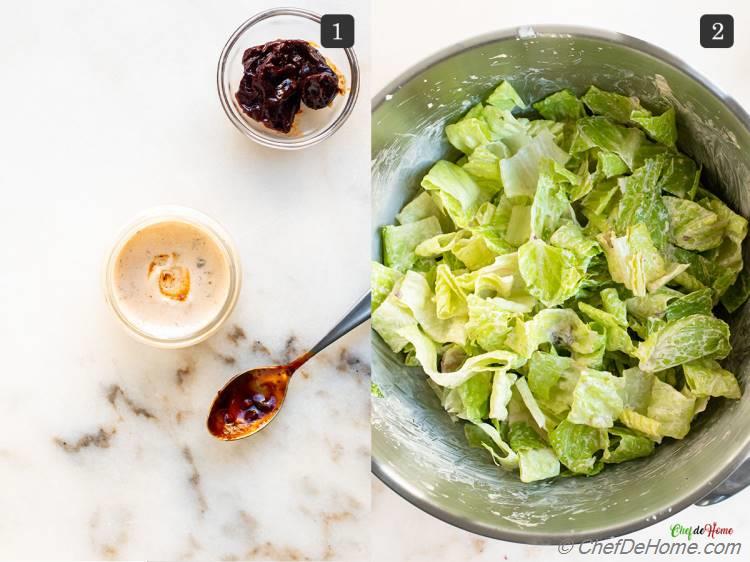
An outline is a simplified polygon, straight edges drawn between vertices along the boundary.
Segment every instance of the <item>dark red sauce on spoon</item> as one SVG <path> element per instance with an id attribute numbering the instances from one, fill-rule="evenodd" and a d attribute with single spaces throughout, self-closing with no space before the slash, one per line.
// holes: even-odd
<path id="1" fill-rule="evenodd" d="M 313 355 L 308 352 L 286 365 L 257 368 L 236 376 L 220 390 L 215 399 L 208 416 L 207 425 L 210 433 L 220 439 L 230 441 L 246 437 L 260 430 L 273 419 L 280 408 L 286 395 L 289 380 L 295 371 Z"/>

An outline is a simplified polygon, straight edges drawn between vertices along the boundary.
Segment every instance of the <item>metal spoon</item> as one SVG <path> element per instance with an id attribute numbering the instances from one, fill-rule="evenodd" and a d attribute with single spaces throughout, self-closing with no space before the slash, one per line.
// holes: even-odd
<path id="1" fill-rule="evenodd" d="M 231 441 L 247 437 L 257 432 L 270 423 L 280 410 L 286 396 L 289 381 L 294 372 L 311 358 L 369 318 L 371 313 L 371 296 L 368 292 L 314 347 L 288 364 L 276 366 L 256 368 L 237 375 L 230 380 L 217 394 L 211 406 L 207 419 L 207 426 L 210 433 L 220 440 Z"/>

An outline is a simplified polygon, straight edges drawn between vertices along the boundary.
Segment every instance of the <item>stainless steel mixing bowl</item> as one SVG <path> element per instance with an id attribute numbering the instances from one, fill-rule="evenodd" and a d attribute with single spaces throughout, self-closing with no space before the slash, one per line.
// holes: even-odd
<path id="1" fill-rule="evenodd" d="M 564 478 L 529 485 L 521 483 L 516 474 L 497 469 L 481 451 L 467 448 L 461 425 L 450 422 L 419 369 L 405 367 L 373 333 L 373 377 L 385 396 L 373 399 L 372 470 L 387 485 L 421 509 L 459 527 L 491 537 L 518 542 L 545 544 L 598 539 L 624 534 L 652 524 L 694 503 L 714 503 L 747 486 L 750 465 L 745 461 L 750 440 L 750 400 L 746 394 L 738 401 L 712 399 L 709 409 L 698 417 L 684 441 L 667 440 L 651 457 L 610 467 L 595 477 Z M 435 160 L 455 155 L 443 136 L 444 127 L 486 96 L 500 80 L 509 80 L 526 101 L 534 101 L 567 86 L 581 95 L 589 85 L 637 96 L 652 110 L 662 110 L 672 104 L 678 112 L 681 148 L 704 164 L 704 182 L 745 217 L 750 216 L 750 117 L 732 100 L 679 60 L 651 44 L 620 34 L 580 28 L 546 26 L 493 33 L 453 46 L 412 68 L 375 98 L 372 119 L 374 257 L 380 256 L 379 227 L 393 222 L 395 213 L 415 194 L 422 176 Z M 745 306 L 731 317 L 734 351 L 725 364 L 740 377 L 746 393 L 750 366 L 750 306 Z M 746 245 L 745 262 L 750 262 Z"/>

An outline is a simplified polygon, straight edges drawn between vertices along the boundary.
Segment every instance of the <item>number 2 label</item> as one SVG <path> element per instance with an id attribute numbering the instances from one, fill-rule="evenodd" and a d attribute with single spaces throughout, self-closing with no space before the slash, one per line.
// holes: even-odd
<path id="1" fill-rule="evenodd" d="M 729 48 L 733 46 L 734 40 L 734 20 L 732 15 L 728 14 L 705 14 L 700 19 L 700 44 L 705 48 Z"/>

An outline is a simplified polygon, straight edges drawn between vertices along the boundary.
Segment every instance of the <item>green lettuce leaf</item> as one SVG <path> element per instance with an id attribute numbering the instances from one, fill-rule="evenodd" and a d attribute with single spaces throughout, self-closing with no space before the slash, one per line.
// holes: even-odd
<path id="1" fill-rule="evenodd" d="M 532 393 L 525 378 L 521 377 L 516 380 L 515 387 L 537 426 L 542 429 L 545 429 L 547 425 L 547 420 L 546 416 L 542 411 Z"/>
<path id="2" fill-rule="evenodd" d="M 430 338 L 439 343 L 454 343 L 463 344 L 466 339 L 465 325 L 467 318 L 456 316 L 445 319 L 441 319 L 438 315 L 435 296 L 426 278 L 422 274 L 412 271 L 408 271 L 394 292 L 395 297 L 408 308 L 421 327 Z"/>
<path id="3" fill-rule="evenodd" d="M 419 194 L 402 209 L 396 216 L 396 221 L 402 225 L 419 221 L 431 217 L 437 218 L 443 231 L 448 232 L 454 230 L 454 226 L 451 220 L 437 204 L 431 195 L 424 190 L 420 190 Z"/>
<path id="4" fill-rule="evenodd" d="M 555 454 L 530 426 L 523 422 L 515 422 L 510 425 L 509 432 L 509 438 L 511 447 L 519 456 L 520 477 L 522 482 L 530 482 L 541 480 L 559 475 L 560 469 L 560 464 Z"/>
<path id="5" fill-rule="evenodd" d="M 461 401 L 462 407 L 456 414 L 460 418 L 475 421 L 479 421 L 488 417 L 489 411 L 490 394 L 492 387 L 492 372 L 481 372 L 470 378 L 460 385 L 455 389 Z"/>
<path id="6" fill-rule="evenodd" d="M 543 344 L 548 343 L 570 350 L 574 354 L 589 354 L 595 352 L 600 344 L 600 335 L 584 323 L 572 309 L 544 309 L 537 313 L 531 320 L 524 322 L 519 319 L 506 340 L 506 345 L 522 357 L 527 358 Z"/>
<path id="7" fill-rule="evenodd" d="M 520 364 L 518 356 L 512 352 L 504 351 L 495 351 L 469 357 L 458 370 L 444 373 L 437 370 L 437 358 L 438 348 L 434 341 L 428 337 L 415 325 L 410 325 L 399 330 L 399 334 L 414 346 L 416 356 L 425 373 L 437 384 L 443 387 L 454 388 L 459 386 L 480 372 L 508 370 L 514 368 Z"/>
<path id="8" fill-rule="evenodd" d="M 514 374 L 503 370 L 494 373 L 489 408 L 489 416 L 490 418 L 502 421 L 506 420 L 508 416 L 507 406 L 512 396 L 512 387 L 518 376 Z"/>
<path id="9" fill-rule="evenodd" d="M 424 219 L 398 226 L 392 225 L 385 226 L 381 229 L 383 246 L 383 262 L 388 267 L 404 272 L 424 262 L 415 252 L 416 247 L 423 241 L 442 233 L 438 219 L 434 217 L 429 217 Z"/>
<path id="10" fill-rule="evenodd" d="M 598 235 L 598 240 L 605 253 L 610 274 L 614 281 L 622 284 L 633 292 L 634 296 L 645 296 L 647 291 L 651 292 L 656 291 L 688 268 L 688 264 L 667 264 L 653 243 L 646 227 L 642 222 L 626 229 L 625 235 L 621 237 L 616 237 L 610 232 Z"/>
<path id="11" fill-rule="evenodd" d="M 556 121 L 576 120 L 586 116 L 583 104 L 570 90 L 565 89 L 548 96 L 532 105 L 545 119 Z"/>
<path id="12" fill-rule="evenodd" d="M 569 251 L 549 245 L 542 240 L 534 239 L 521 246 L 518 250 L 518 262 L 521 275 L 531 295 L 541 301 L 546 306 L 551 307 L 561 304 L 574 295 L 582 278 L 575 256 Z"/>
<path id="13" fill-rule="evenodd" d="M 664 163 L 663 159 L 649 159 L 643 166 L 635 170 L 632 175 L 622 178 L 620 182 L 622 197 L 619 204 L 619 211 L 615 223 L 618 233 L 623 234 L 630 225 L 645 225 L 649 233 L 651 241 L 657 249 L 663 249 L 667 241 L 670 228 L 670 217 L 666 206 L 660 194 L 658 182 Z"/>
<path id="14" fill-rule="evenodd" d="M 740 399 L 741 391 L 736 378 L 732 373 L 724 369 L 714 359 L 699 359 L 682 365 L 687 386 L 695 396 L 702 397 L 712 396 L 716 397 L 721 396 L 733 399 Z"/>
<path id="15" fill-rule="evenodd" d="M 452 250 L 453 255 L 464 264 L 470 270 L 478 270 L 493 263 L 497 254 L 490 246 L 488 239 L 481 234 L 473 233 L 471 237 L 458 240 Z M 510 250 L 510 248 L 500 248 L 503 254 L 505 249 Z"/>
<path id="16" fill-rule="evenodd" d="M 504 143 L 497 141 L 478 146 L 468 155 L 468 160 L 463 166 L 464 170 L 473 176 L 479 178 L 500 182 L 500 169 L 499 164 L 500 160 L 511 156 L 510 150 Z"/>
<path id="17" fill-rule="evenodd" d="M 557 146 L 551 133 L 543 131 L 530 142 L 521 148 L 511 158 L 505 158 L 500 161 L 500 173 L 505 193 L 508 197 L 515 197 L 520 196 L 533 197 L 537 186 L 541 162 L 545 159 L 550 159 L 563 166 L 569 160 L 569 154 Z"/>
<path id="18" fill-rule="evenodd" d="M 421 185 L 426 191 L 435 193 L 440 201 L 442 206 L 456 225 L 461 228 L 467 227 L 482 203 L 489 200 L 494 193 L 485 189 L 480 185 L 462 168 L 448 161 L 442 160 L 434 165 L 423 179 Z"/>
<path id="19" fill-rule="evenodd" d="M 720 359 L 726 357 L 731 349 L 729 341 L 729 329 L 726 323 L 714 317 L 702 314 L 695 314 L 669 322 L 661 329 L 639 344 L 637 354 L 640 359 L 639 368 L 647 372 L 657 372 L 698 359 L 705 358 L 709 359 L 713 358 Z"/>
<path id="20" fill-rule="evenodd" d="M 713 265 L 717 273 L 713 280 L 712 287 L 720 298 L 735 281 L 743 268 L 742 247 L 742 241 L 746 238 L 748 231 L 748 221 L 743 217 L 735 213 L 715 196 L 706 192 L 704 198 L 698 202 L 718 215 L 722 221 L 726 222 L 726 235 L 720 246 L 708 252 L 706 257 Z"/>
<path id="21" fill-rule="evenodd" d="M 608 430 L 613 437 L 610 440 L 610 446 L 605 452 L 603 459 L 604 463 L 619 463 L 638 458 L 648 456 L 654 451 L 654 442 L 646 436 L 640 435 L 632 430 L 624 428 L 613 427 Z M 616 446 L 611 447 L 612 443 Z"/>
<path id="22" fill-rule="evenodd" d="M 445 130 L 447 136 L 450 143 L 456 148 L 467 155 L 471 154 L 478 147 L 491 141 L 491 132 L 489 127 L 484 119 L 470 117 L 462 119 L 456 123 L 448 125 Z"/>
<path id="23" fill-rule="evenodd" d="M 498 297 L 494 298 L 481 298 L 474 294 L 469 294 L 467 298 L 468 306 L 468 322 L 466 326 L 466 334 L 469 341 L 476 344 L 486 351 L 491 351 L 504 348 L 506 336 L 511 330 L 511 321 L 518 316 L 517 312 L 505 306 L 506 300 Z"/>
<path id="24" fill-rule="evenodd" d="M 677 136 L 676 117 L 674 109 L 671 107 L 659 116 L 640 116 L 631 114 L 631 120 L 641 126 L 648 136 L 655 141 L 669 147 L 674 147 L 677 140 Z"/>
<path id="25" fill-rule="evenodd" d="M 645 141 L 643 133 L 636 129 L 618 125 L 606 117 L 595 116 L 580 119 L 576 122 L 577 130 L 577 135 L 571 147 L 571 153 L 583 152 L 593 148 L 597 148 L 615 154 L 624 161 L 631 170 L 636 168 L 639 149 Z"/>
<path id="26" fill-rule="evenodd" d="M 603 150 L 599 150 L 597 154 L 597 170 L 603 177 L 608 179 L 628 173 L 629 167 L 617 154 Z"/>
<path id="27" fill-rule="evenodd" d="M 526 242 L 531 237 L 531 206 L 521 204 L 512 206 L 509 220 L 506 231 L 505 238 L 506 241 L 517 248 Z"/>
<path id="28" fill-rule="evenodd" d="M 573 400 L 570 413 L 567 418 L 571 422 L 599 428 L 610 428 L 624 409 L 623 399 L 624 387 L 622 379 L 614 376 L 608 372 L 586 369 L 582 371 L 573 393 Z"/>
<path id="29" fill-rule="evenodd" d="M 573 423 L 569 420 L 563 420 L 549 435 L 551 445 L 556 455 L 565 466 L 574 473 L 591 475 L 601 470 L 596 455 L 598 451 L 606 449 L 608 445 L 606 431 L 586 425 Z"/>
<path id="30" fill-rule="evenodd" d="M 462 229 L 457 231 L 444 234 L 439 234 L 421 242 L 415 247 L 414 251 L 417 256 L 430 258 L 440 256 L 445 253 L 452 251 L 457 244 L 472 237 L 472 232 L 466 229 Z"/>
<path id="31" fill-rule="evenodd" d="M 529 387 L 538 400 L 542 407 L 554 414 L 561 415 L 569 410 L 573 400 L 573 391 L 578 381 L 582 367 L 577 361 L 570 357 L 558 356 L 550 353 L 535 351 L 529 358 L 527 379 Z"/>
<path id="32" fill-rule="evenodd" d="M 695 399 L 687 397 L 668 384 L 655 377 L 652 390 L 651 399 L 647 411 L 647 417 L 658 422 L 660 435 L 681 439 L 688 433 L 693 415 Z"/>
<path id="33" fill-rule="evenodd" d="M 594 238 L 586 236 L 581 228 L 572 220 L 570 221 L 564 221 L 561 225 L 551 236 L 549 240 L 551 245 L 573 253 L 578 262 L 582 265 L 583 268 L 587 268 L 592 259 L 596 256 L 602 253 L 601 247 Z"/>
<path id="34" fill-rule="evenodd" d="M 376 310 L 392 290 L 394 286 L 403 276 L 400 272 L 373 261 L 371 264 L 371 311 Z"/>
<path id="35" fill-rule="evenodd" d="M 495 464 L 507 470 L 512 470 L 518 467 L 518 456 L 505 441 L 500 434 L 497 428 L 487 423 L 476 423 L 472 424 L 465 424 L 464 429 L 467 440 L 470 446 L 480 448 L 489 452 Z"/>
<path id="36" fill-rule="evenodd" d="M 606 332 L 606 349 L 609 351 L 621 351 L 631 356 L 635 356 L 636 348 L 627 332 L 627 330 L 621 326 L 616 317 L 606 311 L 600 310 L 584 302 L 578 302 L 578 308 L 583 314 L 603 326 Z"/>
<path id="37" fill-rule="evenodd" d="M 670 302 L 683 296 L 681 292 L 665 287 L 663 287 L 654 292 L 644 296 L 629 298 L 625 301 L 628 313 L 643 321 L 650 317 L 660 317 L 665 314 Z"/>
<path id="38" fill-rule="evenodd" d="M 692 159 L 682 154 L 670 151 L 671 152 L 661 152 L 662 156 L 667 161 L 660 182 L 660 188 L 669 193 L 678 197 L 693 199 L 700 180 L 701 170 Z"/>
<path id="39" fill-rule="evenodd" d="M 638 98 L 625 96 L 611 92 L 601 90 L 595 86 L 591 86 L 582 99 L 588 108 L 595 114 L 605 116 L 619 123 L 626 124 L 631 120 L 631 112 L 642 109 Z"/>
<path id="40" fill-rule="evenodd" d="M 600 293 L 600 296 L 602 301 L 602 305 L 605 311 L 614 317 L 615 321 L 621 326 L 627 328 L 628 324 L 627 315 L 627 307 L 625 302 L 621 300 L 616 289 L 611 287 L 603 289 Z"/>
<path id="41" fill-rule="evenodd" d="M 399 330 L 404 327 L 417 324 L 416 320 L 409 309 L 391 293 L 383 301 L 372 314 L 371 321 L 372 327 L 392 350 L 397 353 L 403 350 L 405 346 L 409 343 L 407 339 L 399 335 Z"/>
<path id="42" fill-rule="evenodd" d="M 458 284 L 454 275 L 448 266 L 443 264 L 439 264 L 436 271 L 435 288 L 435 294 L 436 314 L 439 319 L 448 319 L 454 317 L 465 317 L 468 313 L 467 298 L 465 293 Z"/>
<path id="43" fill-rule="evenodd" d="M 480 447 L 490 453 L 495 464 L 502 467 L 507 470 L 512 470 L 518 467 L 518 456 L 505 441 L 500 434 L 497 428 L 487 423 L 465 424 L 464 429 L 467 440 L 472 447 Z"/>
<path id="44" fill-rule="evenodd" d="M 560 224 L 563 217 L 572 219 L 574 215 L 563 184 L 561 174 L 555 168 L 555 162 L 551 160 L 545 160 L 540 163 L 540 171 L 536 190 L 530 212 L 530 235 L 536 238 L 547 240 Z"/>
<path id="45" fill-rule="evenodd" d="M 619 420 L 627 427 L 645 435 L 650 439 L 658 443 L 662 441 L 662 433 L 661 424 L 656 420 L 638 412 L 625 408 L 621 414 Z"/>
<path id="46" fill-rule="evenodd" d="M 506 110 L 510 111 L 517 107 L 522 109 L 526 107 L 526 105 L 520 96 L 509 82 L 503 81 L 490 95 L 487 99 L 487 103 L 501 110 Z"/>
<path id="47" fill-rule="evenodd" d="M 633 367 L 623 371 L 622 376 L 624 383 L 624 392 L 623 401 L 625 409 L 631 410 L 643 415 L 646 414 L 652 390 L 655 377 L 652 373 L 647 373 L 641 370 L 637 367 Z"/>
<path id="48" fill-rule="evenodd" d="M 703 251 L 718 247 L 724 238 L 727 222 L 719 218 L 717 214 L 690 200 L 665 196 L 663 200 L 668 211 L 670 228 L 669 238 L 672 243 L 684 249 L 696 251 Z"/>
<path id="49" fill-rule="evenodd" d="M 711 315 L 713 304 L 712 300 L 713 294 L 711 289 L 706 288 L 695 291 L 670 302 L 665 311 L 665 317 L 668 322 L 672 321 L 695 314 Z"/>

